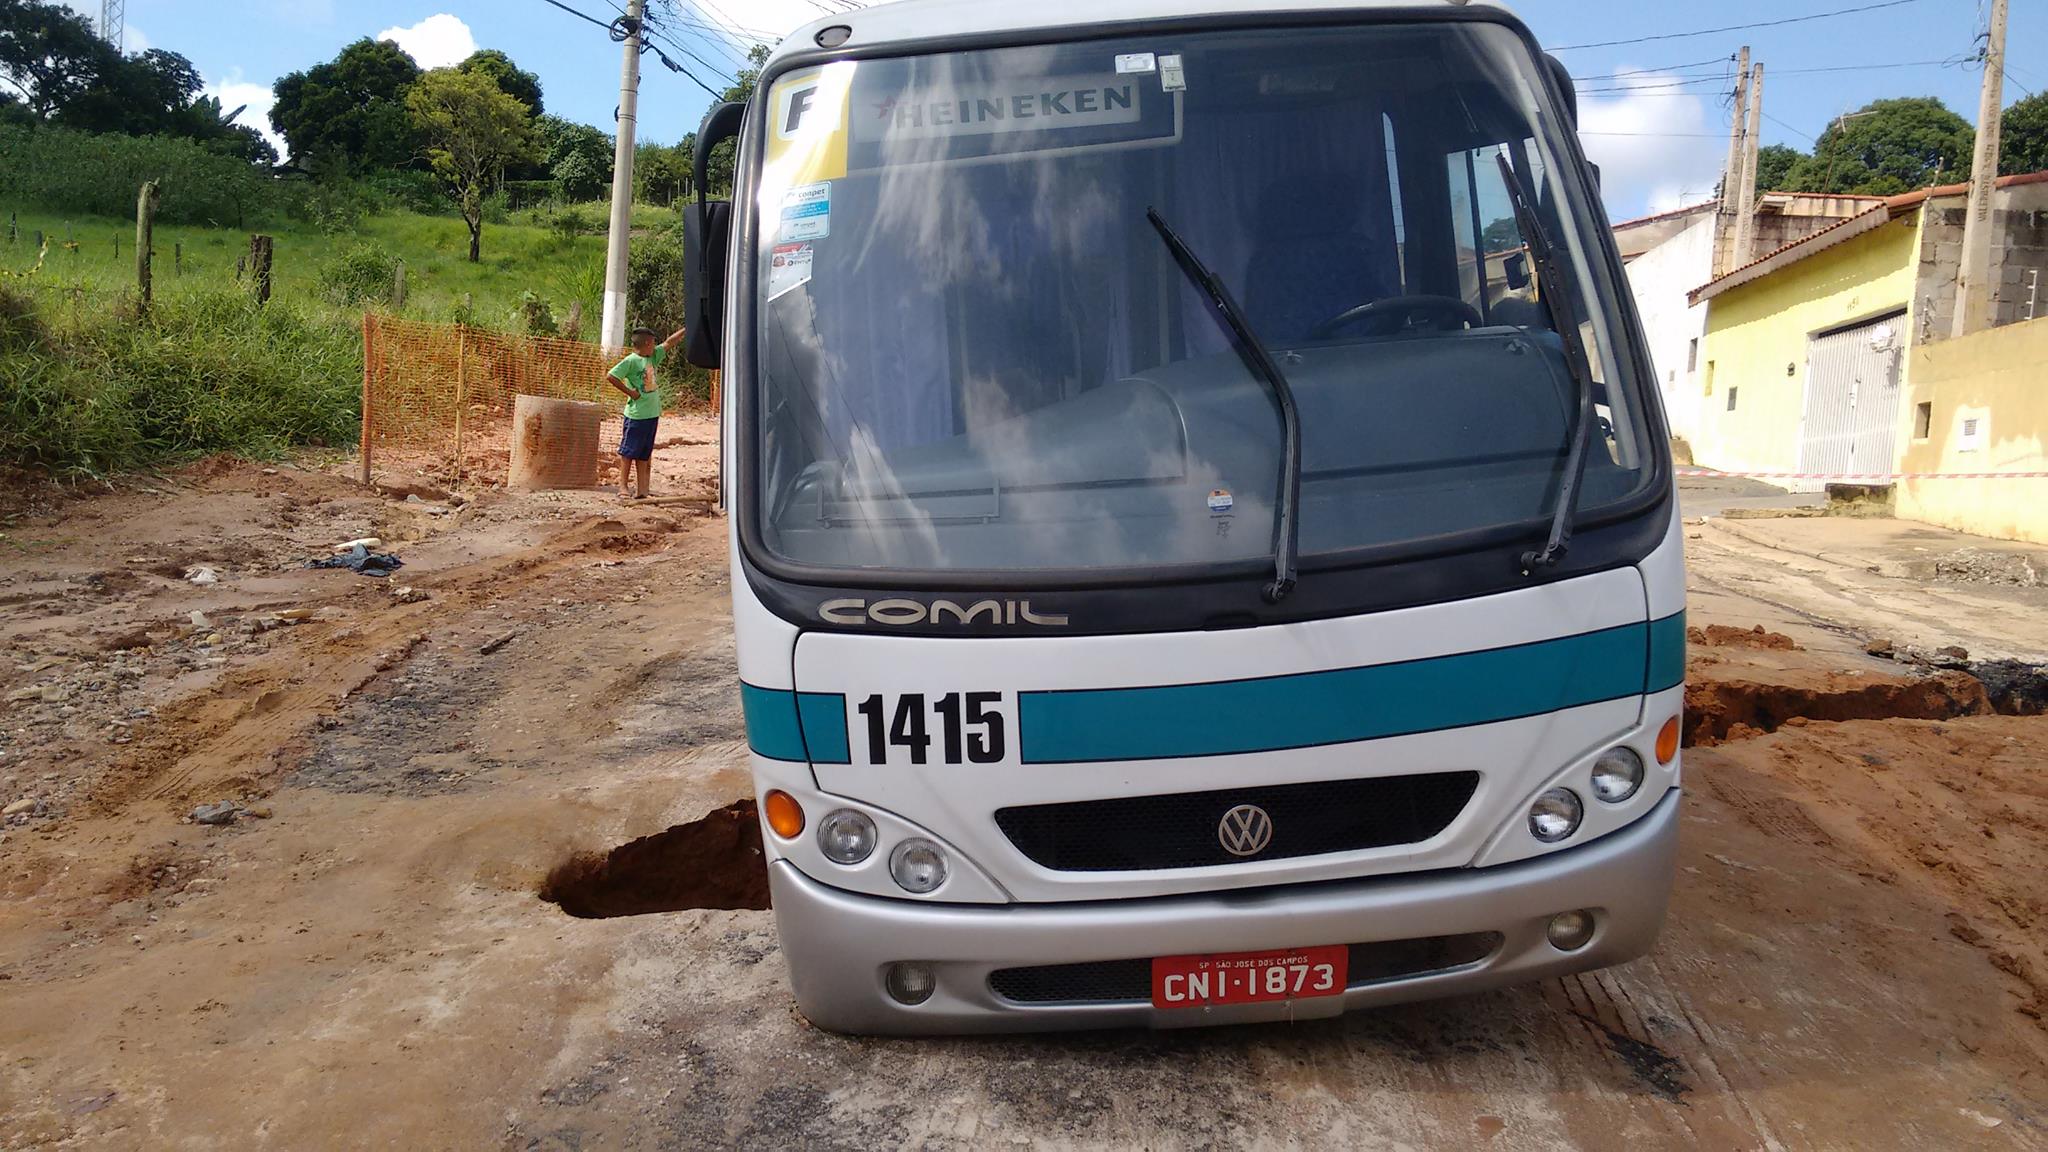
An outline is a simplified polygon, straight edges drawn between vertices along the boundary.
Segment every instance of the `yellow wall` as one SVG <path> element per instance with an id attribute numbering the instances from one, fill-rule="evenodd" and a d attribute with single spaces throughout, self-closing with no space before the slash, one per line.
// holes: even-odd
<path id="1" fill-rule="evenodd" d="M 1692 447 L 1698 464 L 1726 470 L 1796 471 L 1799 463 L 1799 432 L 1803 413 L 1808 339 L 1815 334 L 1912 306 L 1919 247 L 1917 212 L 1714 297 L 1710 302 L 1698 380 L 1704 394 Z M 1727 411 L 1728 388 L 1739 388 L 1736 411 Z"/>
<path id="2" fill-rule="evenodd" d="M 1946 473 L 2048 471 L 2048 317 L 1914 348 L 1910 355 L 1902 471 Z M 1977 480 L 1901 480 L 1897 490 L 1897 515 L 1976 534 L 2048 544 L 2048 479 Z M 1915 405 L 1930 404 L 1929 436 L 1913 440 Z M 1979 421 L 1978 447 L 1970 451 L 1962 436 L 1964 421 L 1973 416 Z"/>

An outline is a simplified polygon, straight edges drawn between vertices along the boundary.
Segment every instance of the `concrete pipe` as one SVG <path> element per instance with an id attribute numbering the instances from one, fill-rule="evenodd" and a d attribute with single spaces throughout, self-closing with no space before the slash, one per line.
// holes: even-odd
<path id="1" fill-rule="evenodd" d="M 593 402 L 554 399 L 521 394 L 515 397 L 512 445 L 507 487 L 518 490 L 576 489 L 594 487 L 598 478 L 601 429 L 612 409 Z"/>

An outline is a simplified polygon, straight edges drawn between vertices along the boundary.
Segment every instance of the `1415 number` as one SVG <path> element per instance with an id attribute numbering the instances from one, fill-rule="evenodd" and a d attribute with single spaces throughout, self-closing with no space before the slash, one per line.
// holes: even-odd
<path id="1" fill-rule="evenodd" d="M 934 699 L 918 692 L 896 696 L 893 711 L 880 694 L 868 696 L 856 708 L 866 721 L 869 764 L 887 763 L 890 745 L 907 750 L 911 764 L 926 765 L 933 741 L 927 715 L 936 716 L 943 764 L 989 764 L 1001 762 L 1005 754 L 1005 728 L 1001 692 L 947 693 Z"/>

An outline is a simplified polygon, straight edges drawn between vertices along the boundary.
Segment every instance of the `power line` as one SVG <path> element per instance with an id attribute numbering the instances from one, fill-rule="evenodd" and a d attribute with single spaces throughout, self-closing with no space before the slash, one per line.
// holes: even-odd
<path id="1" fill-rule="evenodd" d="M 1883 2 L 1794 17 L 1685 32 L 1657 34 L 1631 38 L 1554 47 L 1550 51 L 1557 52 L 1681 39 L 1774 27 L 1893 8 L 1921 2 L 1921 0 L 1883 0 Z"/>
<path id="2" fill-rule="evenodd" d="M 710 71 L 713 75 L 732 83 L 737 83 L 736 77 L 720 65 L 704 59 L 693 52 L 686 46 L 657 27 L 650 26 L 645 30 L 652 36 L 659 39 Z"/>
<path id="3" fill-rule="evenodd" d="M 557 0 L 542 0 L 545 2 L 571 15 L 609 31 L 613 23 L 592 17 Z"/>
<path id="4" fill-rule="evenodd" d="M 1817 144 L 1817 137 L 1782 120 L 1767 112 L 1763 112 L 1763 117 L 1812 143 Z"/>

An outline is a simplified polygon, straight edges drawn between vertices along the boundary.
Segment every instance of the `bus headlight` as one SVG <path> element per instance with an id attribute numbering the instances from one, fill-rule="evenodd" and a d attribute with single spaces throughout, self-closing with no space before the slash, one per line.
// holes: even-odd
<path id="1" fill-rule="evenodd" d="M 817 834 L 820 850 L 829 860 L 841 865 L 851 866 L 866 860 L 873 852 L 877 844 L 877 830 L 874 821 L 864 813 L 851 809 L 838 809 L 829 814 L 820 821 Z"/>
<path id="2" fill-rule="evenodd" d="M 1541 794 L 1532 805 L 1528 818 L 1530 833 L 1543 843 L 1556 843 L 1567 839 L 1579 828 L 1583 815 L 1583 804 L 1574 792 L 1563 788 L 1552 788 Z"/>
<path id="3" fill-rule="evenodd" d="M 943 851 L 934 843 L 925 839 L 915 838 L 904 841 L 896 846 L 890 857 L 890 872 L 896 883 L 905 890 L 914 894 L 925 894 L 937 889 L 946 879 L 948 868 Z"/>
<path id="4" fill-rule="evenodd" d="M 1627 800 L 1635 794 L 1644 780 L 1645 766 L 1640 756 L 1628 747 L 1615 747 L 1602 754 L 1593 764 L 1590 777 L 1592 790 L 1598 799 L 1606 803 L 1617 804 Z"/>

